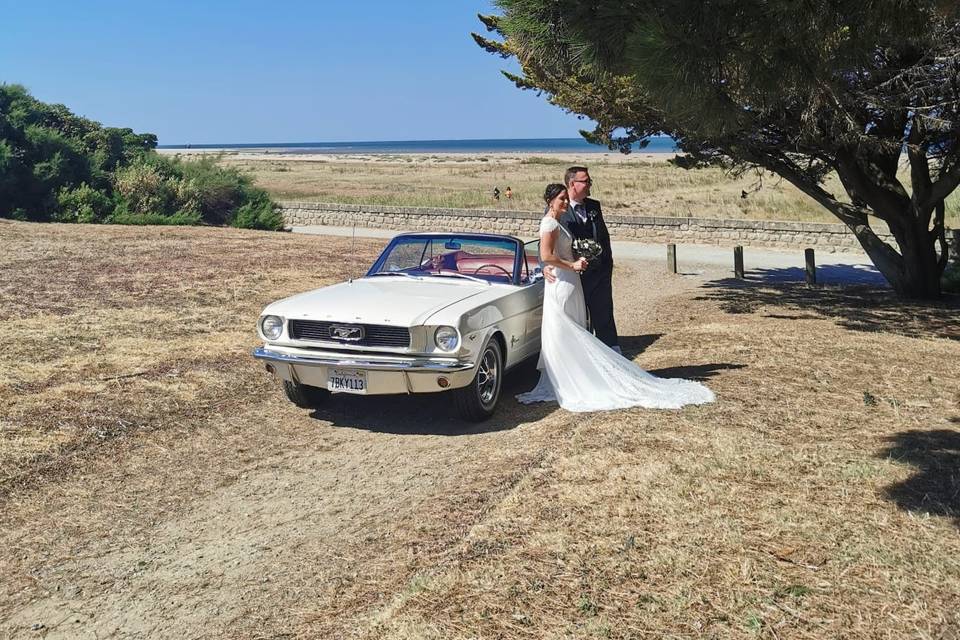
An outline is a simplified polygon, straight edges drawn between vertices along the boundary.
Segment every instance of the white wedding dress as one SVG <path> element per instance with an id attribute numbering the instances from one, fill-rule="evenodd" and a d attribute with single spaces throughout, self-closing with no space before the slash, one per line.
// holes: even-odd
<path id="1" fill-rule="evenodd" d="M 538 365 L 541 375 L 537 386 L 529 392 L 516 396 L 521 403 L 557 401 L 564 409 L 576 412 L 602 411 L 636 406 L 648 408 L 679 408 L 686 405 L 710 403 L 715 395 L 704 385 L 688 380 L 659 378 L 648 373 L 610 348 L 586 330 L 586 308 L 579 274 L 570 270 L 557 268 L 555 283 L 545 282 L 540 359 Z M 567 230 L 552 217 L 546 215 L 540 223 L 540 236 L 560 228 L 555 245 L 555 252 L 561 259 L 573 261 L 572 238 Z"/>

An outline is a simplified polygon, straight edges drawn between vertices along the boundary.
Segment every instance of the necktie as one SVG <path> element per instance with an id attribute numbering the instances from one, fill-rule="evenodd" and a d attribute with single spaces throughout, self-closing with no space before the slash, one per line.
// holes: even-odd
<path id="1" fill-rule="evenodd" d="M 578 204 L 574 206 L 574 211 L 581 223 L 585 223 L 588 222 L 588 218 L 586 210 L 584 204 Z M 595 241 L 597 238 L 596 221 L 594 219 L 592 222 L 592 234 L 591 236 Z"/>

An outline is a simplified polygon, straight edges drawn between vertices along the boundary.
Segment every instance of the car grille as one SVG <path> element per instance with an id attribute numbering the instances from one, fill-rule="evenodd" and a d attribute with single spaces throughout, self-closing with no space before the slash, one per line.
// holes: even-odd
<path id="1" fill-rule="evenodd" d="M 359 324 L 290 319 L 289 324 L 289 332 L 292 339 L 321 341 L 363 346 L 408 348 L 410 344 L 410 333 L 408 328 L 383 325 Z M 335 325 L 341 327 L 362 327 L 364 335 L 362 339 L 345 339 L 331 335 L 331 328 Z"/>

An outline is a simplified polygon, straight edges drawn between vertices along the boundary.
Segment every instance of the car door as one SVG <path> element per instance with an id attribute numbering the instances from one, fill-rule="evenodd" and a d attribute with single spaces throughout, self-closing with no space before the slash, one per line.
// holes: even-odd
<path id="1" fill-rule="evenodd" d="M 542 264 L 539 258 L 539 238 L 524 244 L 525 263 L 522 272 L 525 276 L 523 293 L 525 306 L 529 309 L 525 324 L 525 336 L 524 353 L 529 354 L 539 351 L 543 313 L 544 284 L 542 272 Z"/>

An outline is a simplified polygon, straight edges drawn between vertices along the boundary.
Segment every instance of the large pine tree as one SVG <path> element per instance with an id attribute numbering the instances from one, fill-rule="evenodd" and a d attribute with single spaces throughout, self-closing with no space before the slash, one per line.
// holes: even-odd
<path id="1" fill-rule="evenodd" d="M 740 170 L 755 167 L 775 172 L 818 202 L 849 227 L 874 263 L 899 295 L 937 298 L 949 251 L 944 228 L 945 198 L 960 185 L 960 17 L 955 2 L 881 0 L 625 0 L 497 0 L 502 16 L 480 16 L 488 30 L 503 36 L 499 41 L 473 34 L 478 43 L 489 51 L 519 60 L 523 75 L 506 74 L 521 88 L 543 91 L 553 104 L 593 119 L 599 125 L 586 138 L 626 150 L 660 131 L 678 138 L 687 167 L 716 162 Z M 875 219 L 883 220 L 896 240 L 896 248 L 880 240 L 870 223 Z M 846 194 L 828 193 L 822 179 L 835 170 Z M 901 163 L 910 167 L 907 181 L 897 177 Z"/>

